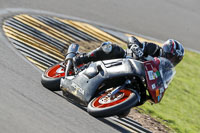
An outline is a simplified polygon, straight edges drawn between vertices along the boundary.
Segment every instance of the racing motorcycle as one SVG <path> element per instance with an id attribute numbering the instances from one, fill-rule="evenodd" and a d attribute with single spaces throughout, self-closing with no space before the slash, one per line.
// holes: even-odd
<path id="1" fill-rule="evenodd" d="M 68 49 L 65 61 L 50 67 L 42 75 L 41 82 L 43 86 L 52 91 L 62 91 L 64 96 L 83 106 L 87 107 L 87 112 L 91 115 L 97 117 L 106 117 L 115 115 L 119 116 L 125 114 L 133 107 L 141 105 L 148 100 L 154 103 L 159 103 L 162 99 L 167 88 L 169 84 L 173 78 L 175 73 L 174 67 L 170 61 L 164 58 L 155 58 L 154 60 L 146 61 L 142 61 L 136 60 L 132 58 L 128 58 L 114 59 L 91 62 L 78 67 L 74 65 L 73 61 L 73 57 L 78 54 L 79 44 L 71 44 Z"/>

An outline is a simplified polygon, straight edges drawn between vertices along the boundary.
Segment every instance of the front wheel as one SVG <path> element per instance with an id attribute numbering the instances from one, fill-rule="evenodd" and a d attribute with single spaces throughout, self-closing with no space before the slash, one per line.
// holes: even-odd
<path id="1" fill-rule="evenodd" d="M 92 115 L 92 116 L 99 117 L 106 117 L 120 114 L 127 111 L 128 110 L 132 107 L 136 105 L 138 102 L 138 98 L 136 94 L 132 91 L 127 89 L 122 89 L 116 94 L 115 95 L 115 96 L 111 98 L 108 94 L 107 92 L 106 92 L 95 98 L 89 103 L 87 109 L 88 113 Z"/>
<path id="2" fill-rule="evenodd" d="M 52 91 L 59 91 L 60 89 L 60 82 L 61 78 L 64 78 L 65 77 L 65 73 L 64 68 L 59 64 L 55 64 L 57 65 L 52 66 L 45 71 L 42 75 L 41 82 L 44 87 Z"/>

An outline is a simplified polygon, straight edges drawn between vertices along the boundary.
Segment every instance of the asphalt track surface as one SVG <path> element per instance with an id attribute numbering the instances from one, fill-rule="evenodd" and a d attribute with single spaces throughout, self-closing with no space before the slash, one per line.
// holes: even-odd
<path id="1" fill-rule="evenodd" d="M 200 1 L 198 0 L 150 0 L 99 0 L 61 0 L 57 1 L 53 0 L 33 0 L 35 1 L 27 0 L 0 0 L 0 9 L 13 8 L 21 8 L 41 10 L 81 18 L 87 20 L 93 21 L 99 23 L 108 25 L 125 30 L 141 34 L 147 36 L 162 40 L 166 40 L 169 38 L 173 38 L 178 40 L 183 43 L 184 46 L 190 48 L 197 50 L 200 50 L 199 40 L 200 30 L 199 24 L 200 22 Z"/>
<path id="2" fill-rule="evenodd" d="M 15 16 L 12 16 L 10 11 L 11 17 L 7 18 L 7 14 L 2 14 L 2 18 L 6 17 L 3 24 L 2 28 L 5 34 L 1 38 L 9 37 L 10 45 L 6 39 L 4 43 L 17 54 L 25 61 L 29 60 L 32 63 L 39 68 L 39 72 L 44 71 L 48 67 L 64 59 L 64 55 L 60 52 L 67 48 L 71 41 L 76 40 L 83 40 L 87 42 L 86 46 L 91 45 L 96 42 L 98 44 L 104 40 L 112 40 L 116 42 L 120 42 L 125 44 L 123 41 L 110 35 L 91 25 L 79 22 L 65 19 L 54 18 L 45 16 L 46 17 L 35 15 L 29 15 L 23 14 Z M 140 132 L 151 132 L 144 129 L 137 123 L 128 118 L 119 119 L 112 117 L 108 119 L 95 119 L 103 123 L 109 125 L 111 129 L 103 128 L 105 129 L 99 128 L 100 132 L 108 131 L 116 129 L 116 131 L 125 132 L 131 131 L 132 132 L 136 130 Z M 58 119 L 62 120 L 68 123 L 74 124 L 68 116 L 69 115 L 76 115 L 80 120 L 75 117 L 76 121 L 76 124 L 84 124 L 80 123 L 83 114 L 79 113 L 71 114 L 70 111 L 74 112 L 73 111 L 73 108 L 71 109 L 70 105 L 62 105 L 63 108 L 69 108 L 68 114 L 63 114 L 63 112 L 45 106 L 40 104 L 41 102 L 40 100 L 30 97 L 25 94 L 23 90 L 18 90 L 18 86 L 11 88 L 18 92 L 25 97 L 25 100 L 29 100 L 42 106 L 36 108 L 42 107 L 42 110 L 52 113 L 48 115 L 53 115 L 57 118 L 59 116 L 56 116 L 54 111 L 58 111 L 59 115 L 65 115 L 65 117 L 59 117 Z M 32 115 L 28 116 L 32 121 L 27 121 L 27 115 L 19 116 L 18 117 L 19 112 L 12 108 L 13 110 L 14 116 L 18 116 L 15 119 L 21 121 L 18 119 L 25 118 L 19 123 L 22 124 L 29 122 L 31 126 L 35 124 L 32 120 Z M 22 109 L 21 105 L 25 106 L 27 105 L 18 101 L 17 103 L 19 110 L 26 114 L 33 114 L 30 112 Z M 16 125 L 14 126 L 8 127 L 10 131 L 15 130 L 20 131 L 17 127 L 24 128 L 24 126 Z M 78 126 L 76 127 L 81 129 L 77 129 L 85 132 L 92 132 L 97 130 L 96 127 L 88 130 L 85 130 Z M 50 120 L 48 124 L 54 124 L 59 125 L 60 121 L 56 124 L 54 118 L 46 118 Z M 5 127 L 4 124 L 15 124 L 15 121 L 10 120 L 13 122 L 9 122 L 1 121 L 5 123 L 1 125 Z M 31 91 L 38 91 L 37 89 L 31 90 L 30 88 L 29 92 L 31 96 L 36 94 Z M 67 132 L 79 132 L 73 127 Z M 57 97 L 63 98 L 62 97 L 59 92 L 54 94 Z M 84 128 L 88 126 L 90 120 L 88 120 L 85 124 Z M 22 82 L 26 80 L 24 79 L 20 81 L 17 77 L 18 82 Z M 80 49 L 84 48 L 84 46 L 80 44 Z M 40 126 L 36 125 L 36 129 L 40 129 Z M 61 130 L 56 129 L 58 132 L 64 132 Z M 2 112 L 2 114 L 6 114 L 10 112 L 6 112 Z M 39 117 L 37 120 L 42 120 L 44 119 Z M 67 131 L 69 127 L 64 127 Z M 7 104 L 5 105 L 12 106 L 12 104 Z M 53 103 L 52 106 L 58 106 Z M 95 123 L 97 126 L 101 123 Z M 39 81 L 38 77 L 34 78 Z M 87 25 L 87 29 L 83 26 Z M 9 110 L 9 107 L 4 108 Z M 28 106 L 33 104 L 31 102 Z M 38 111 L 37 117 L 40 113 Z M 93 117 L 88 116 L 89 119 Z M 21 131 L 26 131 L 26 128 L 25 129 Z M 112 33 L 116 33 L 113 30 Z M 31 69 L 34 66 L 30 66 Z M 9 120 L 6 117 L 5 120 Z M 48 129 L 48 126 L 44 128 Z M 17 12 L 15 10 L 14 14 Z M 26 77 L 22 76 L 28 79 L 30 79 Z M 85 109 L 80 111 L 84 111 Z M 54 99 L 53 97 L 50 98 Z M 18 70 L 18 68 L 15 69 Z"/>
<path id="3" fill-rule="evenodd" d="M 88 115 L 86 112 L 53 93 L 43 88 L 40 82 L 41 74 L 36 67 L 32 65 L 17 52 L 14 52 L 13 48 L 5 37 L 2 30 L 1 32 L 0 47 L 0 73 L 1 77 L 0 84 L 0 128 L 2 132 L 46 132 L 50 133 L 57 132 L 118 132 L 121 130 L 117 130 L 106 124 Z M 104 0 L 99 1 L 89 0 L 82 1 L 66 0 L 55 1 L 51 0 L 45 1 L 34 0 L 36 1 L 20 0 L 0 0 L 0 6 L 1 12 L 5 12 L 9 14 L 9 8 L 31 9 L 51 12 L 79 18 L 110 26 L 151 37 L 161 40 L 165 40 L 169 38 L 174 38 L 182 42 L 185 46 L 193 49 L 200 50 L 198 43 L 199 39 L 200 7 L 199 8 L 200 1 L 196 0 L 184 0 L 180 1 L 166 0 L 151 0 L 153 1 L 145 0 L 140 1 L 126 0 L 112 0 L 108 1 Z M 1 20 L 7 17 L 1 15 Z"/>
<path id="4" fill-rule="evenodd" d="M 43 88 L 40 82 L 41 77 L 41 73 L 37 69 L 33 69 L 33 66 L 25 60 L 24 60 L 22 56 L 17 53 L 13 52 L 12 48 L 5 45 L 6 40 L 0 40 L 0 48 L 0 70 L 1 68 L 0 75 L 2 76 L 0 84 L 0 99 L 1 103 L 0 110 L 0 124 L 1 132 L 14 133 L 32 133 L 39 132 L 43 133 L 45 132 L 49 133 L 62 132 L 110 132 L 117 132 L 117 131 L 100 121 L 90 116 L 83 110 L 68 102 L 63 98 Z"/>

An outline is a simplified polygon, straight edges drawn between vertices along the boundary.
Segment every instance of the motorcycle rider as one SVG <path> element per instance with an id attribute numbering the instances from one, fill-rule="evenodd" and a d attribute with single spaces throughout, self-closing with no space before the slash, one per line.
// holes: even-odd
<path id="1" fill-rule="evenodd" d="M 147 60 L 149 59 L 146 57 L 163 57 L 169 59 L 175 67 L 183 58 L 184 54 L 184 49 L 183 45 L 179 42 L 173 39 L 170 39 L 165 42 L 164 43 L 162 47 L 150 42 L 139 42 L 139 40 L 133 36 L 132 36 L 128 38 L 127 48 L 128 47 L 126 51 L 125 51 L 119 46 L 108 41 L 109 42 L 103 42 L 100 47 L 99 47 L 92 51 L 88 53 L 83 53 L 73 58 L 74 64 L 74 65 L 79 66 L 79 65 L 88 63 L 88 62 L 101 60 L 114 59 L 128 57 L 133 57 L 137 59 L 139 59 L 143 57 Z"/>
<path id="2" fill-rule="evenodd" d="M 149 60 L 150 56 L 150 60 L 154 60 L 156 64 L 160 60 L 152 57 L 162 57 L 166 58 L 171 61 L 171 63 L 175 66 L 183 59 L 184 53 L 184 49 L 182 44 L 176 40 L 170 39 L 165 42 L 164 43 L 162 47 L 150 42 L 143 42 L 141 43 L 138 39 L 133 36 L 132 36 L 128 38 L 127 46 L 127 50 L 126 51 L 122 48 L 119 46 L 108 41 L 109 42 L 103 42 L 100 47 L 99 47 L 92 51 L 88 53 L 83 53 L 78 55 L 74 57 L 73 58 L 74 65 L 78 67 L 79 65 L 86 64 L 92 61 L 106 60 L 110 59 L 125 58 L 132 58 L 145 60 Z M 142 105 L 147 99 L 152 99 L 146 95 L 146 89 L 144 86 L 139 84 L 140 86 L 140 100 L 137 104 L 136 106 Z M 127 115 L 129 113 L 130 109 L 125 112 L 118 114 L 119 117 L 123 117 Z M 76 71 L 79 72 L 79 70 Z"/>

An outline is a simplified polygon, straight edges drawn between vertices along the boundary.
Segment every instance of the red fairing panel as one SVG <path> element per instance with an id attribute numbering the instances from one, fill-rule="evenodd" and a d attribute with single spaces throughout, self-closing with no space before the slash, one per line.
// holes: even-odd
<path id="1" fill-rule="evenodd" d="M 145 73 L 147 82 L 148 90 L 152 98 L 152 99 L 155 103 L 159 103 L 161 100 L 164 94 L 166 89 L 164 87 L 163 81 L 160 74 L 159 70 L 159 66 L 160 62 L 158 58 L 156 58 L 152 61 L 148 61 L 144 63 L 145 69 Z"/>

